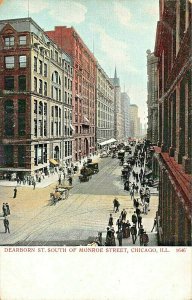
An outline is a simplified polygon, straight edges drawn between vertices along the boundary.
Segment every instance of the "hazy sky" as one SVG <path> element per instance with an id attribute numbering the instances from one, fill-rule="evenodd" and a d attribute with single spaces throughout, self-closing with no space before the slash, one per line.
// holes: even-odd
<path id="1" fill-rule="evenodd" d="M 80 35 L 91 51 L 94 49 L 95 56 L 109 77 L 113 77 L 115 64 L 117 68 L 117 74 L 120 79 L 121 87 L 122 91 L 127 91 L 131 99 L 131 103 L 136 103 L 139 107 L 140 115 L 142 122 L 147 122 L 147 108 L 146 103 L 147 99 L 146 50 L 150 49 L 153 51 L 155 43 L 156 24 L 158 20 L 158 6 L 159 0 L 28 0 L 0 0 L 0 19 L 28 17 L 28 1 L 29 3 L 29 16 L 35 20 L 39 26 L 46 30 L 54 29 L 54 26 L 61 25 L 73 26 Z"/>

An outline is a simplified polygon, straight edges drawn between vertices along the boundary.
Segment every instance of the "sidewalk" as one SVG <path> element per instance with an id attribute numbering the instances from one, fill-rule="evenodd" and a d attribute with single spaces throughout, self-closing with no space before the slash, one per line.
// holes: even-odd
<path id="1" fill-rule="evenodd" d="M 55 173 L 53 174 L 48 175 L 50 176 L 45 176 L 45 178 L 40 181 L 42 182 L 36 182 L 36 188 L 43 188 L 47 187 L 52 184 L 55 183 L 55 184 L 58 183 L 59 175 L 59 173 Z M 18 185 L 16 181 L 0 180 L 0 186 L 15 187 L 21 187 L 25 188 L 25 187 L 29 188 L 29 187 L 33 188 L 33 185 L 23 184 L 24 183 L 19 184 Z M 78 176 L 80 171 L 83 166 L 84 162 L 88 161 L 87 160 L 87 158 L 84 158 L 80 164 L 78 161 L 78 172 L 73 175 L 73 176 L 77 177 Z M 94 162 L 98 162 L 99 160 L 99 155 L 96 155 L 92 157 L 92 158 Z"/>

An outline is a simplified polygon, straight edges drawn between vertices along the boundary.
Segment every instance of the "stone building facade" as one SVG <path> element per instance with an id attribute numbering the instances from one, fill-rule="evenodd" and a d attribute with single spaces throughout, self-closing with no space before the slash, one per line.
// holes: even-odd
<path id="1" fill-rule="evenodd" d="M 99 64 L 97 62 L 97 78 L 96 99 L 96 139 L 97 143 L 98 143 L 114 138 L 114 88 L 109 78 L 105 72 Z"/>
<path id="2" fill-rule="evenodd" d="M 58 26 L 52 31 L 47 31 L 46 34 L 65 51 L 72 57 L 74 65 L 73 98 L 72 104 L 74 109 L 73 114 L 74 140 L 74 149 L 73 147 L 74 159 L 75 161 L 79 161 L 85 157 L 95 153 L 95 129 L 96 131 L 95 120 L 96 103 L 95 99 L 96 79 L 96 61 L 94 56 L 84 43 L 80 36 L 78 34 L 73 27 L 69 28 L 64 26 Z"/>
<path id="3" fill-rule="evenodd" d="M 140 135 L 140 124 L 138 116 L 138 106 L 135 104 L 131 104 L 130 107 L 130 137 L 133 138 L 138 138 Z"/>
<path id="4" fill-rule="evenodd" d="M 157 144 L 158 138 L 158 99 L 157 78 L 157 66 L 158 58 L 149 50 L 147 50 L 147 69 L 148 81 L 147 86 L 148 94 L 147 98 L 148 116 L 148 118 L 147 139 L 151 141 L 153 144 Z"/>
<path id="5" fill-rule="evenodd" d="M 158 57 L 158 100 L 159 122 L 159 148 L 156 148 L 156 156 L 157 160 L 154 164 L 154 168 L 160 179 L 158 216 L 159 238 L 161 244 L 166 245 L 177 245 L 188 246 L 192 244 L 192 197 L 192 163 L 192 112 L 192 57 L 191 53 L 192 45 L 192 26 L 191 22 L 192 14 L 192 5 L 191 1 L 185 0 L 167 1 L 169 0 L 160 0 L 160 19 L 157 25 L 155 52 L 155 56 Z"/>
<path id="6" fill-rule="evenodd" d="M 57 164 L 62 166 L 65 161 L 71 162 L 72 158 L 72 89 L 73 67 L 71 58 L 53 42 L 49 39 L 40 27 L 30 18 L 8 20 L 0 21 L 0 42 L 1 64 L 0 89 L 1 93 L 0 112 L 0 117 L 2 121 L 0 125 L 0 171 L 4 172 L 27 173 L 33 173 L 41 171 L 47 172 L 53 166 Z M 66 79 L 67 85 L 64 84 Z"/>

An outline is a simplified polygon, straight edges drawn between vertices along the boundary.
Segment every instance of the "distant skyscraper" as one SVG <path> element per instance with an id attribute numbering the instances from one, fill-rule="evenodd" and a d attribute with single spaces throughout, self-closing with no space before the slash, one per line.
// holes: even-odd
<path id="1" fill-rule="evenodd" d="M 117 75 L 116 66 L 115 69 L 114 78 L 111 78 L 111 81 L 114 87 L 114 129 L 115 139 L 119 141 L 123 139 L 124 138 L 123 121 L 122 109 L 121 100 L 121 94 L 120 81 Z"/>
<path id="2" fill-rule="evenodd" d="M 147 50 L 147 68 L 148 82 L 147 86 L 148 90 L 147 104 L 148 108 L 148 122 L 147 137 L 152 143 L 156 144 L 158 140 L 158 102 L 157 81 L 157 68 L 158 58 L 149 50 Z"/>
<path id="3" fill-rule="evenodd" d="M 121 95 L 122 111 L 124 115 L 124 125 L 123 123 L 124 127 L 124 137 L 127 138 L 130 136 L 130 99 L 127 93 L 125 92 L 121 93 Z"/>

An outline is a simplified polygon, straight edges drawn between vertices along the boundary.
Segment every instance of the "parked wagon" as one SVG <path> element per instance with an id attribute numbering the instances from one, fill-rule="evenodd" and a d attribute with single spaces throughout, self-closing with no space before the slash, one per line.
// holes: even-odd
<path id="1" fill-rule="evenodd" d="M 86 166 L 87 168 L 92 170 L 93 172 L 93 174 L 95 174 L 99 172 L 98 163 L 87 163 Z"/>

